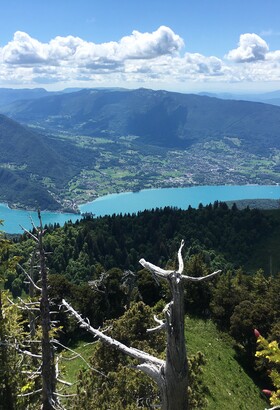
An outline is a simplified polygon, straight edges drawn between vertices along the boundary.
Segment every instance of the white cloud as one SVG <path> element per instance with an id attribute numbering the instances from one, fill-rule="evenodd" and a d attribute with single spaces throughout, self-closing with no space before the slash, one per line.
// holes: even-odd
<path id="1" fill-rule="evenodd" d="M 76 85 L 88 87 L 98 85 L 124 85 L 130 87 L 139 86 L 184 89 L 186 83 L 238 83 L 280 81 L 280 50 L 269 51 L 267 43 L 258 35 L 246 33 L 241 35 L 238 47 L 227 54 L 224 59 L 213 56 L 205 56 L 199 53 L 181 53 L 184 43 L 182 38 L 168 27 L 162 26 L 153 32 L 147 33 L 133 31 L 131 35 L 121 38 L 118 42 L 96 43 L 86 41 L 78 37 L 70 36 L 63 37 L 58 36 L 46 43 L 42 43 L 23 32 L 16 32 L 13 39 L 0 50 L 0 84 L 8 86 L 12 84 L 30 85 L 58 83 L 62 86 Z"/>
<path id="2" fill-rule="evenodd" d="M 76 53 L 79 48 L 83 47 L 86 42 L 81 39 L 77 37 L 70 36 L 64 37 L 57 36 L 56 38 L 51 40 L 46 46 L 47 52 L 47 59 L 55 63 L 56 61 L 56 65 L 64 60 L 69 60 L 74 57 Z"/>
<path id="3" fill-rule="evenodd" d="M 239 42 L 239 47 L 230 51 L 229 52 L 226 57 L 230 60 L 238 63 L 251 62 L 265 59 L 266 54 L 269 50 L 267 43 L 261 37 L 254 33 L 241 34 Z"/>
<path id="4" fill-rule="evenodd" d="M 275 50 L 277 51 L 269 52 L 266 54 L 266 60 L 269 61 L 279 61 L 280 63 L 280 50 Z"/>
<path id="5" fill-rule="evenodd" d="M 31 37 L 26 33 L 18 31 L 14 34 L 14 39 L 2 48 L 2 57 L 4 62 L 8 64 L 18 64 L 23 65 L 43 63 L 46 61 L 46 53 L 47 55 L 46 45 L 42 44 L 37 40 Z"/>
<path id="6" fill-rule="evenodd" d="M 224 68 L 224 64 L 221 60 L 214 56 L 206 57 L 198 53 L 186 53 L 182 62 L 184 67 L 185 72 L 192 72 L 196 74 L 203 74 L 206 76 L 211 76 L 222 75 Z"/>
<path id="7" fill-rule="evenodd" d="M 127 59 L 141 58 L 144 59 L 154 58 L 162 55 L 171 54 L 178 51 L 183 47 L 184 43 L 182 39 L 177 35 L 169 28 L 162 25 L 159 29 L 152 33 L 141 33 L 137 31 L 133 31 L 132 36 L 127 36 L 122 38 L 119 44 L 119 51 L 122 56 Z"/>
<path id="8" fill-rule="evenodd" d="M 127 59 L 152 59 L 162 55 L 172 54 L 178 51 L 184 45 L 183 40 L 168 27 L 162 26 L 152 33 L 141 33 L 137 31 L 133 31 L 132 35 L 124 37 L 118 42 L 111 42 L 100 44 L 85 41 L 77 37 L 70 36 L 64 37 L 59 36 L 53 39 L 47 44 L 41 43 L 27 34 L 19 31 L 15 33 L 13 40 L 3 47 L 2 52 L 4 63 L 17 65 L 42 65 L 46 64 L 61 65 L 69 63 L 73 64 L 89 66 L 112 64 L 114 62 L 121 62 Z"/>
<path id="9" fill-rule="evenodd" d="M 141 33 L 138 31 L 133 31 L 131 35 L 123 37 L 119 42 L 110 42 L 98 44 L 92 42 L 88 42 L 78 37 L 69 36 L 65 37 L 57 36 L 48 43 L 41 43 L 27 34 L 19 31 L 14 34 L 14 39 L 0 50 L 0 56 L 2 63 L 0 67 L 1 72 L 10 72 L 10 67 L 15 74 L 21 68 L 32 68 L 32 72 L 34 77 L 34 82 L 38 81 L 43 82 L 45 78 L 48 84 L 50 79 L 57 81 L 63 77 L 65 81 L 75 78 L 92 79 L 96 75 L 102 74 L 107 75 L 114 74 L 119 72 L 128 73 L 130 61 L 142 61 L 136 71 L 141 72 L 147 71 L 147 66 L 144 70 L 140 68 L 145 65 L 145 61 L 151 61 L 163 56 L 176 55 L 184 44 L 183 40 L 168 27 L 162 26 L 155 31 L 150 33 Z M 30 72 L 28 72 L 28 77 L 30 80 Z"/>

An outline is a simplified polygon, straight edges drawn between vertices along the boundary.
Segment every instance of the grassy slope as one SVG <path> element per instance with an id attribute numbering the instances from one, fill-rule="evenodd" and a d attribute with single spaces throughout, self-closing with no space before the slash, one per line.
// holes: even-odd
<path id="1" fill-rule="evenodd" d="M 63 378 L 67 381 L 73 383 L 77 380 L 77 376 L 78 372 L 82 369 L 87 369 L 88 367 L 84 360 L 80 356 L 72 360 L 66 360 L 74 356 L 70 351 L 66 353 L 62 356 L 67 359 L 62 360 L 63 372 L 64 373 Z M 92 352 L 96 345 L 96 343 L 89 343 L 82 341 L 80 341 L 75 344 L 76 345 L 69 347 L 74 351 L 81 356 L 89 363 Z M 74 385 L 65 389 L 65 393 L 69 394 L 76 392 L 76 388 L 75 383 Z"/>
<path id="2" fill-rule="evenodd" d="M 204 372 L 203 376 L 205 383 L 209 388 L 208 403 L 207 410 L 262 410 L 268 407 L 266 400 L 262 398 L 259 389 L 238 363 L 235 358 L 235 352 L 232 346 L 232 340 L 227 336 L 219 332 L 211 321 L 205 321 L 198 319 L 186 318 L 186 334 L 189 353 L 194 353 L 198 351 L 203 352 L 207 359 L 207 363 L 204 367 Z M 78 370 L 87 367 L 80 358 L 70 362 L 64 362 L 65 368 L 65 374 L 64 379 L 68 381 L 75 382 Z M 79 353 L 89 360 L 92 349 L 94 349 L 95 344 L 88 344 L 81 342 L 73 348 Z M 67 390 L 68 394 L 71 391 Z"/>
<path id="3" fill-rule="evenodd" d="M 207 409 L 212 410 L 228 409 L 233 410 L 262 410 L 268 407 L 266 400 L 262 398 L 259 389 L 235 359 L 235 352 L 232 346 L 232 342 L 230 338 L 217 330 L 214 324 L 210 321 L 205 321 L 198 319 L 186 318 L 186 336 L 189 353 L 193 353 L 200 351 L 205 355 L 207 362 L 204 368 L 203 378 L 209 390 L 209 395 L 207 396 L 208 404 Z"/>

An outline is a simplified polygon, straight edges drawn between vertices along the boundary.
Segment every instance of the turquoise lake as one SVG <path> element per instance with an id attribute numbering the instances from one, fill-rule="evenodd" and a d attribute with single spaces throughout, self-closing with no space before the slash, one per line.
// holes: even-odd
<path id="1" fill-rule="evenodd" d="M 101 216 L 123 213 L 135 213 L 142 210 L 169 206 L 187 209 L 189 205 L 195 208 L 201 203 L 205 205 L 212 203 L 216 200 L 222 201 L 226 201 L 246 199 L 280 199 L 280 186 L 276 185 L 270 186 L 261 186 L 255 185 L 235 186 L 225 185 L 223 186 L 201 186 L 182 188 L 149 189 L 134 193 L 130 192 L 118 194 L 112 194 L 101 197 L 93 201 L 79 207 L 82 213 L 91 212 L 96 216 Z M 0 219 L 4 221 L 4 225 L 0 228 L 7 233 L 22 233 L 21 225 L 26 229 L 32 229 L 30 218 L 31 216 L 36 226 L 38 222 L 37 213 L 28 211 L 10 209 L 4 204 L 0 204 Z M 61 225 L 70 220 L 75 221 L 81 218 L 80 215 L 49 212 L 41 212 L 42 216 L 43 224 L 51 224 L 58 223 Z"/>

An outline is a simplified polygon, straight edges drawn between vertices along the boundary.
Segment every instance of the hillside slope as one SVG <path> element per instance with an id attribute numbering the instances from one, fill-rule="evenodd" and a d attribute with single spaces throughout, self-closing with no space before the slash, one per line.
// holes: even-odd
<path id="1" fill-rule="evenodd" d="M 71 176 L 76 172 L 74 167 L 62 152 L 58 152 L 56 144 L 48 137 L 39 134 L 0 114 L 0 145 L 1 143 L 0 162 L 1 200 L 10 203 L 22 204 L 26 206 L 34 208 L 39 206 L 43 209 L 59 209 L 61 206 L 50 193 L 48 189 L 48 184 L 52 186 L 53 191 L 60 189 Z"/>
<path id="2" fill-rule="evenodd" d="M 31 181 L 28 177 L 21 176 L 19 172 L 8 170 L 10 169 L 4 169 L 0 167 L 0 175 L 1 197 L 1 201 L 11 204 L 14 206 L 19 207 L 24 206 L 28 208 L 35 209 L 35 208 L 56 210 L 60 208 L 59 203 L 51 196 L 47 190 L 43 188 L 40 184 L 35 181 Z"/>
<path id="3" fill-rule="evenodd" d="M 187 346 L 189 354 L 194 354 L 199 351 L 203 353 L 206 359 L 206 363 L 203 367 L 203 373 L 202 377 L 204 385 L 207 386 L 206 398 L 208 403 L 204 410 L 264 410 L 268 405 L 265 397 L 261 394 L 261 390 L 244 370 L 236 359 L 233 347 L 233 340 L 228 336 L 218 331 L 213 322 L 195 318 L 186 317 L 186 332 Z M 65 367 L 65 378 L 73 384 L 77 381 L 78 374 L 82 369 L 86 369 L 85 363 L 79 358 L 73 361 L 64 361 Z M 70 347 L 89 361 L 96 345 L 80 341 L 75 345 Z M 75 389 L 73 386 L 67 393 L 75 393 Z"/>
<path id="4" fill-rule="evenodd" d="M 49 92 L 42 88 L 28 89 L 27 88 L 23 89 L 1 88 L 0 89 L 0 108 L 1 106 L 5 107 L 6 105 L 19 100 L 28 100 L 37 99 L 48 95 L 50 93 Z"/>
<path id="5" fill-rule="evenodd" d="M 93 90 L 88 89 L 77 92 L 52 96 L 28 101 L 18 101 L 5 108 L 5 113 L 19 121 L 29 123 L 35 123 L 48 127 L 94 136 L 102 135 L 119 137 L 125 135 L 135 135 L 139 137 L 142 143 L 171 147 L 187 147 L 198 141 L 204 141 L 210 138 L 237 137 L 241 139 L 244 146 L 249 152 L 261 152 L 271 147 L 280 148 L 279 130 L 280 126 L 280 107 L 256 102 L 226 100 L 205 96 L 144 89 L 132 90 Z"/>
<path id="6" fill-rule="evenodd" d="M 190 353 L 195 353 L 200 350 L 205 356 L 206 360 L 206 364 L 203 368 L 203 381 L 208 388 L 207 399 L 208 403 L 207 410 L 214 410 L 227 409 L 234 410 L 263 410 L 269 406 L 265 398 L 261 393 L 261 388 L 258 388 L 236 359 L 235 352 L 233 346 L 233 340 L 228 336 L 217 330 L 213 322 L 200 319 L 195 319 L 186 317 L 186 333 L 187 345 Z"/>
<path id="7" fill-rule="evenodd" d="M 33 172 L 40 175 L 48 174 L 52 178 L 59 180 L 61 176 L 62 165 L 65 173 L 67 173 L 67 169 L 65 169 L 65 162 L 62 156 L 57 153 L 55 149 L 52 148 L 49 140 L 14 121 L 0 114 L 0 142 L 1 146 L 0 159 L 1 164 L 6 163 L 11 163 L 26 168 L 29 172 Z"/>

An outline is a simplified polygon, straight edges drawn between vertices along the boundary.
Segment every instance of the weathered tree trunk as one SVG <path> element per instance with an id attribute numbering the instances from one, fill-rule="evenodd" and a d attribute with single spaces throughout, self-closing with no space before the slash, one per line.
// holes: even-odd
<path id="1" fill-rule="evenodd" d="M 29 281 L 29 295 L 32 301 L 35 295 L 34 278 L 34 268 L 36 252 L 35 248 L 32 253 L 30 264 L 30 271 L 29 273 L 32 280 L 33 281 Z M 31 340 L 35 340 L 36 334 L 36 317 L 35 313 L 32 309 L 28 309 L 28 318 L 30 334 Z M 36 345 L 31 343 L 30 350 L 33 356 L 32 357 L 33 365 L 38 367 L 39 359 L 35 356 L 38 354 L 37 350 Z M 38 382 L 38 378 L 36 378 L 35 381 L 35 390 L 39 389 Z"/>
<path id="2" fill-rule="evenodd" d="M 186 346 L 184 334 L 184 309 L 183 288 L 183 284 L 177 272 L 173 272 L 168 279 L 171 289 L 173 297 L 171 302 L 168 306 L 166 313 L 166 322 L 167 344 L 166 361 L 164 369 L 164 381 L 162 387 L 160 388 L 162 401 L 162 410 L 186 410 L 188 406 L 187 388 L 188 384 L 188 368 L 186 350 Z"/>
<path id="3" fill-rule="evenodd" d="M 183 275 L 184 265 L 182 254 L 182 249 L 184 245 L 184 241 L 182 241 L 178 253 L 178 261 L 179 265 L 178 270 L 171 271 L 162 269 L 142 259 L 140 261 L 141 264 L 159 278 L 162 278 L 168 281 L 172 295 L 172 300 L 165 308 L 165 323 L 160 325 L 158 329 L 165 328 L 166 332 L 167 344 L 166 359 L 164 367 L 161 371 L 161 377 L 159 385 L 162 405 L 162 410 L 188 410 L 188 366 L 184 327 L 184 290 L 183 286 L 184 282 L 189 281 L 199 282 L 212 278 L 222 271 L 217 271 L 205 277 L 192 277 Z"/>
<path id="4" fill-rule="evenodd" d="M 47 271 L 45 260 L 45 254 L 43 246 L 43 231 L 41 219 L 39 213 L 40 224 L 40 228 L 38 232 L 38 241 L 40 268 L 42 289 L 41 291 L 40 310 L 41 314 L 42 336 L 41 347 L 42 345 L 42 410 L 54 410 L 56 401 L 55 393 L 56 385 L 56 379 L 54 357 L 54 350 L 50 340 L 51 321 L 50 318 L 50 308 L 48 294 Z"/>

